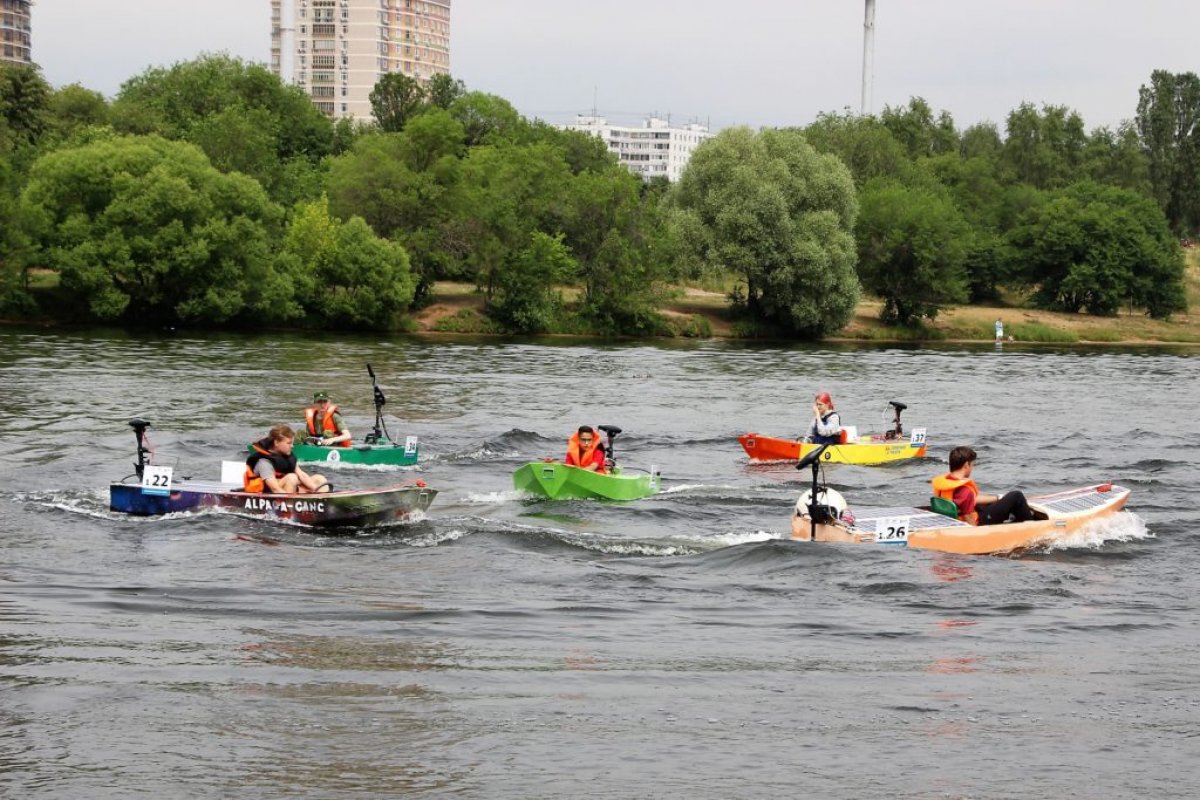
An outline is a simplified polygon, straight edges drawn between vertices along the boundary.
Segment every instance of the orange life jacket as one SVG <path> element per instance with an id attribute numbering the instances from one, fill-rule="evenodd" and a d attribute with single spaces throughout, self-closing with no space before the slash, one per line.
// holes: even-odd
<path id="1" fill-rule="evenodd" d="M 598 433 L 593 434 L 592 442 L 584 450 L 579 438 L 578 430 L 569 438 L 567 449 L 566 463 L 570 465 L 583 466 L 591 464 L 597 448 L 601 448 L 602 444 Z M 595 470 L 599 474 L 606 474 L 606 467 L 602 464 Z"/>
<path id="2" fill-rule="evenodd" d="M 296 467 L 296 460 L 294 455 L 286 455 L 269 450 L 270 441 L 265 439 L 251 445 L 254 451 L 246 461 L 246 468 L 243 475 L 243 491 L 251 493 L 263 493 L 266 489 L 265 480 L 254 471 L 258 462 L 264 458 L 270 460 L 275 472 L 274 478 L 279 481 L 287 474 L 294 471 Z"/>
<path id="3" fill-rule="evenodd" d="M 339 410 L 338 406 L 331 403 L 324 416 L 320 416 L 320 412 L 314 407 L 305 408 L 305 413 L 308 435 L 312 437 L 329 438 L 339 435 L 340 431 L 334 426 L 334 416 Z M 353 443 L 347 440 L 329 445 L 329 446 L 348 447 Z"/>
<path id="4" fill-rule="evenodd" d="M 979 489 L 976 483 L 968 478 L 955 478 L 949 473 L 932 478 L 931 484 L 935 496 L 953 501 L 955 491 L 962 486 L 967 486 L 976 497 L 979 495 Z M 961 509 L 958 515 L 959 520 L 963 519 Z"/>

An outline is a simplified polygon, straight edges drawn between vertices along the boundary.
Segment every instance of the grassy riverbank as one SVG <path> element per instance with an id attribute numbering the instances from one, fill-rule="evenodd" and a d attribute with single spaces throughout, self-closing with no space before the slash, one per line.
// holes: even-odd
<path id="1" fill-rule="evenodd" d="M 1020 306 L 1022 298 L 1013 296 L 1008 304 L 993 306 L 962 306 L 946 309 L 933 321 L 918 328 L 887 326 L 879 320 L 881 302 L 869 298 L 860 303 L 851 322 L 828 341 L 916 342 L 921 341 L 994 341 L 994 320 L 1002 319 L 1006 336 L 1020 342 L 1079 344 L 1200 344 L 1200 249 L 1187 250 L 1186 287 L 1190 312 L 1173 315 L 1169 321 L 1152 320 L 1139 309 L 1126 309 L 1112 318 L 1037 310 Z M 483 315 L 483 297 L 471 284 L 439 283 L 435 289 L 435 301 L 416 315 L 416 329 L 423 332 L 487 332 L 488 321 Z M 705 321 L 713 336 L 721 338 L 744 338 L 744 329 L 729 309 L 726 293 L 709 287 L 685 287 L 663 311 L 677 328 L 695 327 L 697 319 Z"/>

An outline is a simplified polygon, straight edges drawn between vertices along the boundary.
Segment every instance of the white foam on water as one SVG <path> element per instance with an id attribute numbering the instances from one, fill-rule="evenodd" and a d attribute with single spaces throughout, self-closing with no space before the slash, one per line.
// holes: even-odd
<path id="1" fill-rule="evenodd" d="M 405 544 L 415 547 L 434 547 L 444 543 L 456 541 L 469 534 L 467 530 L 455 528 L 447 531 L 436 531 L 423 535 L 404 539 Z"/>
<path id="2" fill-rule="evenodd" d="M 781 539 L 788 539 L 789 535 L 760 530 L 751 532 L 722 534 L 715 536 L 704 537 L 701 541 L 706 544 L 715 544 L 723 547 Z"/>
<path id="3" fill-rule="evenodd" d="M 1129 511 L 1122 511 L 1090 522 L 1071 534 L 1057 539 L 1046 547 L 1047 552 L 1071 549 L 1097 549 L 1109 542 L 1123 542 L 1155 538 L 1154 534 L 1150 532 L 1141 518 Z"/>
<path id="4" fill-rule="evenodd" d="M 315 472 L 319 473 L 325 471 L 361 471 L 386 473 L 391 472 L 409 472 L 420 471 L 420 465 L 361 464 L 342 461 L 314 461 L 312 462 L 304 462 L 307 472 L 311 473 Z"/>
<path id="5" fill-rule="evenodd" d="M 500 490 L 502 491 L 485 492 L 466 495 L 463 499 L 465 502 L 475 504 L 496 505 L 503 504 L 520 500 L 530 496 L 529 494 L 516 490 Z"/>

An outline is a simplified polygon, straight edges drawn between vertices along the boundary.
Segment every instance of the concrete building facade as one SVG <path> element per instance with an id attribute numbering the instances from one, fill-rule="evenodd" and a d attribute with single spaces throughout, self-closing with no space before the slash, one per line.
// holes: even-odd
<path id="1" fill-rule="evenodd" d="M 32 64 L 31 29 L 31 0 L 0 0 L 0 61 L 18 64 Z"/>
<path id="2" fill-rule="evenodd" d="M 283 81 L 303 88 L 318 108 L 332 118 L 352 117 L 365 121 L 372 118 L 369 96 L 379 78 L 396 71 L 424 82 L 437 73 L 449 73 L 450 0 L 271 0 L 272 16 L 271 68 Z"/>
<path id="3" fill-rule="evenodd" d="M 574 123 L 562 127 L 588 133 L 599 137 L 626 167 L 646 180 L 658 177 L 665 177 L 672 182 L 678 181 L 694 150 L 698 145 L 712 136 L 707 127 L 699 124 L 689 124 L 683 127 L 672 127 L 669 121 L 650 116 L 640 127 L 609 125 L 604 117 L 579 115 Z"/>

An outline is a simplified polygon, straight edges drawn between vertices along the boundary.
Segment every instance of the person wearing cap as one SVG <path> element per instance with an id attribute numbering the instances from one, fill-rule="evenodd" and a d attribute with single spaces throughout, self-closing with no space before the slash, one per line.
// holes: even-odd
<path id="1" fill-rule="evenodd" d="M 960 446 L 951 450 L 948 459 L 950 471 L 931 480 L 934 496 L 951 500 L 958 509 L 958 518 L 973 525 L 987 525 L 1000 524 L 1010 520 L 1018 522 L 1028 521 L 1036 518 L 1036 514 L 1028 505 L 1027 499 L 1021 491 L 1015 489 L 1001 496 L 982 494 L 971 477 L 977 460 L 977 453 L 970 447 Z"/>
<path id="2" fill-rule="evenodd" d="M 314 394 L 314 405 L 305 409 L 307 436 L 316 439 L 316 444 L 323 446 L 349 447 L 352 443 L 352 435 L 344 423 L 336 405 L 331 403 L 327 392 L 319 391 Z"/>
<path id="3" fill-rule="evenodd" d="M 839 414 L 834 409 L 833 402 L 828 392 L 822 392 L 815 396 L 812 408 L 813 414 L 813 420 L 805 441 L 818 444 L 835 444 L 840 442 L 842 426 Z"/>

